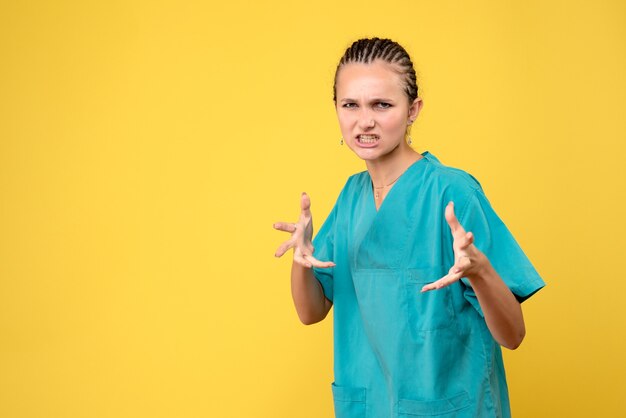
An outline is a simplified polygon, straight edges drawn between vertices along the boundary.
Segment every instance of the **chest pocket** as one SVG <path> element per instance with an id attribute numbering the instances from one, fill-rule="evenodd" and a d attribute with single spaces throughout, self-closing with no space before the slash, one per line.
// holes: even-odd
<path id="1" fill-rule="evenodd" d="M 417 336 L 422 333 L 433 331 L 450 327 L 454 325 L 455 319 L 452 296 L 452 285 L 444 288 L 421 293 L 422 287 L 439 279 L 445 275 L 448 269 L 443 266 L 435 266 L 431 267 L 414 269 L 407 269 L 406 273 L 405 290 L 407 313 L 407 317 L 409 321 L 409 329 Z"/>

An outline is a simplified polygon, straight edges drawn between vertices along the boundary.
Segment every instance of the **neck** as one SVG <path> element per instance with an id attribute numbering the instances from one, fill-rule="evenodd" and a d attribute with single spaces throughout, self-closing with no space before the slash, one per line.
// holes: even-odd
<path id="1" fill-rule="evenodd" d="M 411 148 L 407 146 L 404 148 L 402 144 L 393 151 L 382 158 L 375 160 L 370 160 L 366 161 L 366 166 L 375 187 L 384 186 L 396 180 L 410 166 L 415 162 L 423 157 Z"/>

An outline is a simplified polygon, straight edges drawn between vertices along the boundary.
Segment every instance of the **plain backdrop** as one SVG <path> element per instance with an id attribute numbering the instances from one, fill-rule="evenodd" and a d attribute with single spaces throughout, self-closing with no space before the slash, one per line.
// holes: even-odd
<path id="1" fill-rule="evenodd" d="M 349 174 L 364 170 L 364 164 L 342 145 L 332 100 L 332 80 L 337 61 L 351 42 L 361 37 L 389 37 L 403 44 L 413 57 L 425 106 L 413 129 L 414 149 L 433 152 L 444 164 L 460 167 L 478 178 L 490 200 L 548 285 L 523 305 L 528 335 L 519 350 L 504 353 L 514 416 L 518 418 L 616 416 L 626 410 L 626 320 L 624 264 L 626 186 L 626 3 L 620 0 L 570 1 L 289 1 L 5 1 L 0 1 L 0 416 L 9 418 L 332 417 L 332 319 L 307 327 L 298 322 L 289 291 L 290 255 L 275 260 L 273 251 L 287 237 L 271 228 L 275 220 L 293 221 L 298 216 L 300 192 L 309 192 L 316 226 L 320 226 Z"/>

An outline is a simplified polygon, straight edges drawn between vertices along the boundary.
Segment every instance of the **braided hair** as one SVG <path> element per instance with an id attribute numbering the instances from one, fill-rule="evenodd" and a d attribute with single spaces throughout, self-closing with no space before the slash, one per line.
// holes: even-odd
<path id="1" fill-rule="evenodd" d="M 355 41 L 345 52 L 340 60 L 335 73 L 333 88 L 333 100 L 336 104 L 336 87 L 338 74 L 342 66 L 351 63 L 358 63 L 369 64 L 378 59 L 391 64 L 398 73 L 404 80 L 404 90 L 408 98 L 410 105 L 418 96 L 418 88 L 416 80 L 416 74 L 411 60 L 405 49 L 397 43 L 389 39 L 382 39 L 376 38 L 365 38 Z"/>

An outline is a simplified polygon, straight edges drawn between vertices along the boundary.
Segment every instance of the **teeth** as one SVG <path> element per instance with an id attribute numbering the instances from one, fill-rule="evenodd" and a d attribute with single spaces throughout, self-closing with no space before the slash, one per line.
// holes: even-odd
<path id="1" fill-rule="evenodd" d="M 358 139 L 360 141 L 359 142 L 368 144 L 369 143 L 373 143 L 377 141 L 378 139 L 379 138 L 375 135 L 359 135 Z"/>

